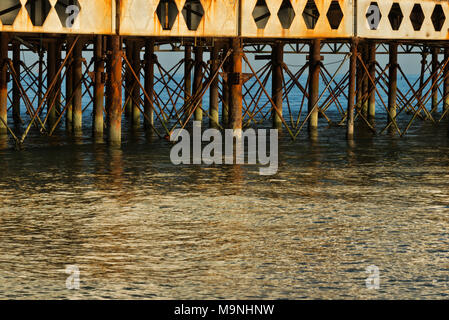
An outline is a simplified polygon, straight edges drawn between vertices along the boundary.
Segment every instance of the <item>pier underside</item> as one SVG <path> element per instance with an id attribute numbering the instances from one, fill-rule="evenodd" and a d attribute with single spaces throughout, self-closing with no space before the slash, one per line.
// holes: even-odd
<path id="1" fill-rule="evenodd" d="M 31 129 L 50 136 L 60 127 L 76 135 L 82 134 L 86 112 L 91 116 L 92 135 L 100 140 L 106 137 L 111 144 L 121 143 L 122 119 L 128 121 L 132 130 L 143 128 L 161 138 L 168 138 L 174 130 L 188 126 L 193 120 L 202 121 L 204 127 L 237 129 L 270 124 L 295 139 L 304 131 L 316 137 L 319 121 L 346 129 L 348 140 L 358 134 L 353 124 L 359 121 L 361 129 L 377 134 L 405 135 L 417 121 L 426 120 L 438 125 L 449 113 L 449 54 L 448 31 L 449 3 L 440 1 L 390 1 L 238 0 L 224 1 L 184 0 L 123 0 L 119 1 L 63 0 L 3 0 L 0 5 L 0 134 L 9 134 L 18 146 L 23 145 Z M 397 55 L 416 55 L 422 72 L 416 76 L 410 75 L 407 65 L 401 65 Z M 178 51 L 179 60 L 169 67 L 160 62 L 160 55 Z M 306 57 L 293 66 L 285 62 L 286 55 L 290 59 L 296 55 Z M 376 111 L 387 114 L 386 121 L 376 121 Z M 378 63 L 379 55 L 388 60 L 386 64 Z M 332 55 L 339 56 L 329 62 L 325 60 Z M 399 76 L 404 85 L 398 87 Z"/>

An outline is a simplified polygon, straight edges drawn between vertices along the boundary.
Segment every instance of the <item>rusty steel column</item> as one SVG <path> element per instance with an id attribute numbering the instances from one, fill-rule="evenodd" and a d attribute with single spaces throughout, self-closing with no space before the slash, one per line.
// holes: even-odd
<path id="1" fill-rule="evenodd" d="M 282 121 L 280 115 L 278 114 L 282 114 L 283 104 L 283 71 L 282 67 L 284 50 L 282 42 L 276 42 L 272 47 L 272 99 L 275 105 L 272 111 L 272 122 L 273 128 L 281 129 L 282 125 Z"/>
<path id="2" fill-rule="evenodd" d="M 49 88 L 54 79 L 56 75 L 57 70 L 56 61 L 56 55 L 57 45 L 55 40 L 51 40 L 48 42 L 47 53 L 47 88 Z M 56 121 L 56 101 L 53 105 L 56 95 L 57 86 L 54 86 L 50 92 L 47 97 L 47 103 L 48 123 L 50 128 L 52 128 Z"/>
<path id="3" fill-rule="evenodd" d="M 146 41 L 145 56 L 145 91 L 147 92 L 148 96 L 151 100 L 149 100 L 145 94 L 144 107 L 144 114 L 145 112 L 144 123 L 145 129 L 151 129 L 154 123 L 153 97 L 154 83 L 154 39 L 149 39 Z"/>
<path id="4" fill-rule="evenodd" d="M 80 39 L 75 45 L 73 52 L 74 58 L 72 67 L 73 77 L 73 98 L 72 102 L 73 110 L 73 118 L 72 127 L 75 134 L 81 134 L 82 128 L 82 58 L 83 44 Z"/>
<path id="5" fill-rule="evenodd" d="M 110 108 L 112 104 L 111 83 L 111 76 L 112 71 L 111 64 L 112 49 L 111 37 L 107 36 L 104 36 L 103 44 L 105 48 L 105 113 L 106 111 L 105 121 L 106 127 L 109 128 L 110 124 Z"/>
<path id="6" fill-rule="evenodd" d="M 370 77 L 372 79 L 368 79 L 369 102 L 368 103 L 368 118 L 372 121 L 374 120 L 376 111 L 375 109 L 375 105 L 376 91 L 375 89 L 376 85 L 371 80 L 375 81 L 376 77 L 376 43 L 372 42 L 368 44 L 368 47 L 369 65 L 368 65 Z"/>
<path id="7" fill-rule="evenodd" d="M 126 64 L 125 69 L 125 88 L 126 88 L 124 92 L 125 94 L 125 103 L 126 103 L 124 107 L 126 117 L 131 117 L 132 115 L 132 100 L 129 96 L 133 97 L 133 92 L 132 88 L 134 83 L 135 82 L 130 70 L 130 66 Z M 133 62 L 133 42 L 130 40 L 126 40 L 124 41 L 125 45 L 125 51 L 126 57 L 132 66 Z"/>
<path id="8" fill-rule="evenodd" d="M 0 134 L 7 134 L 7 128 L 5 124 L 7 123 L 7 106 L 8 98 L 7 75 L 7 66 L 8 52 L 9 36 L 5 33 L 1 33 L 0 36 L 0 118 L 3 120 L 0 120 Z"/>
<path id="9" fill-rule="evenodd" d="M 109 110 L 110 117 L 109 130 L 109 141 L 111 145 L 121 145 L 121 119 L 122 97 L 122 56 L 122 46 L 120 36 L 115 35 L 111 37 L 111 42 L 110 75 L 110 92 L 111 96 L 110 98 L 111 104 Z"/>
<path id="10" fill-rule="evenodd" d="M 20 109 L 21 98 L 21 94 L 19 86 L 17 85 L 15 81 L 13 81 L 13 96 L 12 100 L 13 116 L 14 123 L 19 124 L 22 122 L 20 114 L 21 110 Z M 20 81 L 21 67 L 20 62 L 20 52 L 21 54 L 20 47 L 20 43 L 14 40 L 13 45 L 13 63 L 14 69 Z"/>
<path id="11" fill-rule="evenodd" d="M 57 78 L 56 87 L 55 89 L 56 93 L 55 107 L 56 111 L 58 117 L 61 111 L 62 104 L 61 100 L 62 94 L 62 78 L 61 73 L 60 73 Z M 55 64 L 56 62 L 56 72 L 58 72 L 61 66 L 62 62 L 62 42 L 59 40 L 57 40 L 56 46 L 56 50 L 55 54 L 56 58 Z"/>
<path id="12" fill-rule="evenodd" d="M 444 77 L 443 92 L 444 96 L 443 103 L 443 112 L 448 112 L 449 106 L 449 68 L 446 64 L 446 66 L 444 70 Z M 449 47 L 445 47 L 444 52 L 444 59 L 446 62 L 449 58 Z"/>
<path id="13" fill-rule="evenodd" d="M 38 105 L 41 105 L 42 100 L 43 96 L 43 71 L 44 73 L 43 67 L 44 61 L 43 63 L 44 53 L 42 46 L 40 46 L 39 49 L 39 55 L 38 74 L 38 86 L 37 93 L 38 101 Z"/>
<path id="14" fill-rule="evenodd" d="M 189 45 L 185 45 L 184 69 L 184 78 L 185 80 L 184 85 L 185 89 L 184 90 L 184 96 L 186 102 L 191 96 L 192 92 L 192 80 L 191 76 L 192 52 L 192 47 Z"/>
<path id="15" fill-rule="evenodd" d="M 230 97 L 230 93 L 229 78 L 230 74 L 232 71 L 232 67 L 231 58 L 228 58 L 225 62 L 223 66 L 224 72 L 227 76 L 223 77 L 223 81 L 222 88 L 223 95 L 222 100 L 223 98 L 222 105 L 222 123 L 223 127 L 227 127 L 229 122 L 229 113 Z M 229 48 L 228 46 L 224 46 L 223 51 L 223 57 Z"/>
<path id="16" fill-rule="evenodd" d="M 347 139 L 352 141 L 354 133 L 354 103 L 356 84 L 357 59 L 357 48 L 358 40 L 353 38 L 351 45 L 351 53 L 349 69 L 349 84 L 348 91 L 347 122 Z"/>
<path id="17" fill-rule="evenodd" d="M 93 126 L 93 133 L 94 137 L 103 137 L 104 121 L 103 108 L 104 110 L 104 85 L 105 81 L 104 66 L 104 57 L 103 40 L 103 36 L 97 35 L 95 38 L 94 52 L 95 56 L 95 76 L 94 97 Z"/>
<path id="18" fill-rule="evenodd" d="M 398 48 L 398 43 L 391 43 L 389 46 L 389 73 L 388 96 L 388 106 L 389 112 L 388 119 L 388 123 L 392 123 L 395 119 L 396 115 L 396 110 L 397 88 L 397 78 L 398 62 L 397 58 Z M 389 126 L 390 132 L 393 132 L 394 126 Z"/>
<path id="19" fill-rule="evenodd" d="M 73 113 L 73 107 L 72 103 L 74 98 L 71 98 L 73 91 L 73 73 L 72 69 L 73 61 L 73 52 L 71 57 L 70 57 L 66 65 L 66 86 L 65 90 L 66 100 L 66 130 L 70 132 L 72 131 Z M 73 42 L 73 39 L 69 37 L 66 42 L 66 54 L 68 54 L 70 48 Z"/>
<path id="20" fill-rule="evenodd" d="M 139 104 L 140 98 L 141 90 L 139 85 L 133 76 L 133 84 L 134 88 L 132 92 L 132 98 L 133 96 L 132 103 L 132 128 L 137 129 L 140 125 L 140 121 L 141 115 L 140 108 L 140 102 Z M 132 67 L 140 82 L 141 66 L 141 44 L 135 41 L 133 45 L 132 58 Z"/>
<path id="21" fill-rule="evenodd" d="M 361 71 L 363 79 L 362 82 L 362 105 L 361 110 L 362 108 L 362 113 L 364 116 L 368 116 L 368 104 L 369 96 L 368 92 L 369 84 L 369 78 L 366 72 L 365 68 L 362 67 Z M 367 46 L 366 42 L 363 44 L 362 59 L 366 67 L 368 67 L 368 54 Z"/>
<path id="22" fill-rule="evenodd" d="M 360 63 L 358 63 L 358 59 L 357 58 L 356 65 L 356 108 L 361 108 L 362 104 L 363 85 L 362 80 L 363 74 L 362 67 Z M 363 54 L 363 43 L 359 42 L 357 46 L 357 55 L 359 55 Z"/>
<path id="23" fill-rule="evenodd" d="M 231 58 L 232 68 L 232 72 L 228 74 L 229 88 L 229 125 L 228 123 L 229 128 L 235 130 L 242 129 L 242 108 L 243 104 L 242 87 L 242 67 L 243 49 L 240 38 L 233 38 L 231 41 L 231 45 L 233 50 Z"/>
<path id="24" fill-rule="evenodd" d="M 423 88 L 422 87 L 424 83 L 424 78 L 426 69 L 427 59 L 427 53 L 425 50 L 426 50 L 425 47 L 423 53 L 422 51 L 421 58 L 421 66 L 419 82 L 419 88 Z M 417 94 L 417 99 L 418 97 L 420 101 L 421 100 L 423 91 L 421 90 L 419 90 Z"/>
<path id="25" fill-rule="evenodd" d="M 198 46 L 194 48 L 195 58 L 194 80 L 193 85 L 193 95 L 194 95 L 198 94 L 201 89 L 202 84 L 203 72 L 203 48 Z M 201 108 L 202 106 L 202 102 L 200 102 L 197 106 L 197 107 L 194 114 L 194 120 L 197 121 L 202 121 L 203 119 L 203 113 Z"/>
<path id="26" fill-rule="evenodd" d="M 211 128 L 218 128 L 219 120 L 219 80 L 218 75 L 213 81 L 210 86 L 210 106 L 209 110 L 210 116 L 210 120 L 209 124 Z M 219 50 L 220 50 L 219 46 L 215 43 L 215 45 L 211 49 L 211 59 L 210 73 L 212 77 L 218 70 L 219 66 Z"/>
<path id="27" fill-rule="evenodd" d="M 310 45 L 309 64 L 309 78 L 310 76 L 309 87 L 308 112 L 310 113 L 308 125 L 309 132 L 316 132 L 318 125 L 318 106 L 317 106 L 319 95 L 320 66 L 321 62 L 320 48 L 321 40 L 312 40 Z"/>
<path id="28" fill-rule="evenodd" d="M 438 109 L 438 88 L 437 83 L 438 77 L 437 75 L 439 67 L 438 55 L 439 53 L 439 48 L 434 47 L 433 46 L 431 50 L 432 60 L 432 95 L 431 112 L 436 112 Z"/>

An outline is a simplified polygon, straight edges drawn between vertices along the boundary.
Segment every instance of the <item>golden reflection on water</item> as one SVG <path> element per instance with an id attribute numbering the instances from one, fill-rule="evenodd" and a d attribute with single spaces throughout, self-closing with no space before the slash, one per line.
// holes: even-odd
<path id="1" fill-rule="evenodd" d="M 0 298 L 239 298 L 445 298 L 449 293 L 449 149 L 447 138 L 436 129 L 425 131 L 423 138 L 398 139 L 390 136 L 357 138 L 350 145 L 345 139 L 345 130 L 330 129 L 327 134 L 320 133 L 315 141 L 300 139 L 294 143 L 282 139 L 278 175 L 265 177 L 258 176 L 258 166 L 173 166 L 169 160 L 169 145 L 160 140 L 126 145 L 121 149 L 109 149 L 103 144 L 87 144 L 81 137 L 75 145 L 50 145 L 20 151 L 4 150 L 0 152 L 2 175 L 0 179 Z M 66 290 L 65 265 L 77 265 L 81 273 L 81 289 L 77 291 Z M 380 268 L 381 290 L 369 290 L 365 287 L 366 267 L 373 264 Z"/>

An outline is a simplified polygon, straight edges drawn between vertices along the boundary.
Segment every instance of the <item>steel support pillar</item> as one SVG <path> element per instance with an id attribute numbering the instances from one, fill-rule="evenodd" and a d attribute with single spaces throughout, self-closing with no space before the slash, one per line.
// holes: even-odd
<path id="1" fill-rule="evenodd" d="M 368 46 L 368 50 L 369 64 L 368 64 L 370 79 L 368 79 L 368 90 L 369 94 L 368 107 L 368 118 L 370 121 L 374 121 L 376 111 L 375 106 L 376 90 L 376 86 L 373 82 L 376 78 L 376 43 L 371 42 Z"/>
<path id="2" fill-rule="evenodd" d="M 357 60 L 357 47 L 358 43 L 356 39 L 354 39 L 351 44 L 351 53 L 349 69 L 349 81 L 348 94 L 347 117 L 347 139 L 352 141 L 354 134 L 354 103 L 356 84 Z"/>
<path id="3" fill-rule="evenodd" d="M 115 35 L 111 37 L 110 79 L 110 98 L 111 104 L 109 110 L 110 115 L 109 132 L 109 141 L 111 145 L 121 145 L 121 125 L 122 103 L 122 46 L 120 36 Z"/>
<path id="4" fill-rule="evenodd" d="M 201 89 L 203 76 L 203 48 L 198 46 L 194 48 L 195 58 L 194 80 L 193 81 L 193 95 L 194 95 L 198 94 Z M 201 108 L 202 106 L 202 102 L 200 102 L 197 106 L 197 107 L 194 114 L 194 120 L 202 122 L 203 117 L 203 113 Z"/>
<path id="5" fill-rule="evenodd" d="M 321 40 L 312 40 L 310 47 L 309 62 L 309 78 L 310 76 L 309 85 L 309 92 L 308 107 L 308 111 L 310 115 L 308 125 L 309 132 L 313 132 L 317 130 L 318 124 L 318 105 L 319 91 L 320 69 L 321 61 L 320 48 Z"/>
<path id="6" fill-rule="evenodd" d="M 135 129 L 139 127 L 141 118 L 140 105 L 140 99 L 141 90 L 139 85 L 133 77 L 133 88 L 132 95 L 133 99 L 132 100 L 132 127 Z M 133 46 L 132 57 L 132 67 L 135 73 L 140 79 L 141 67 L 141 44 L 136 41 Z"/>
<path id="7" fill-rule="evenodd" d="M 444 79 L 443 90 L 444 97 L 443 102 L 443 112 L 449 112 L 449 68 L 446 64 L 446 66 L 443 72 Z M 449 58 L 449 47 L 445 47 L 444 50 L 444 61 L 447 61 Z"/>
<path id="8" fill-rule="evenodd" d="M 74 59 L 72 67 L 73 75 L 73 99 L 72 103 L 73 107 L 73 120 L 72 127 L 75 134 L 77 135 L 81 134 L 82 128 L 82 59 L 83 43 L 79 39 L 77 43 L 76 43 L 73 51 Z"/>
<path id="9" fill-rule="evenodd" d="M 211 128 L 218 128 L 219 120 L 219 80 L 218 75 L 212 82 L 210 86 L 210 105 L 209 110 L 210 116 L 210 120 L 209 124 Z M 219 66 L 219 52 L 220 48 L 216 43 L 211 49 L 211 58 L 210 73 L 212 77 L 218 70 Z"/>
<path id="10" fill-rule="evenodd" d="M 391 122 L 396 121 L 395 116 L 396 118 L 396 111 L 397 89 L 397 78 L 398 62 L 397 57 L 398 51 L 398 47 L 397 43 L 391 43 L 389 46 L 389 72 L 388 95 L 388 108 L 389 112 L 388 119 L 388 123 L 393 123 Z M 390 132 L 393 132 L 394 126 L 389 126 Z"/>
<path id="11" fill-rule="evenodd" d="M 431 50 L 432 60 L 432 89 L 431 108 L 431 112 L 436 112 L 438 109 L 438 88 L 437 83 L 438 79 L 437 72 L 438 74 L 439 65 L 438 56 L 439 52 L 439 48 L 434 47 L 433 46 Z"/>
<path id="12" fill-rule="evenodd" d="M 7 67 L 8 51 L 9 37 L 6 33 L 1 33 L 0 36 L 0 119 L 1 117 L 0 124 L 0 134 L 7 134 L 7 114 L 8 92 L 7 80 L 8 76 Z"/>
<path id="13" fill-rule="evenodd" d="M 237 38 L 233 38 L 231 41 L 231 45 L 233 50 L 231 57 L 232 68 L 232 72 L 228 74 L 229 88 L 229 128 L 235 130 L 242 129 L 242 105 L 243 101 L 242 92 L 242 66 L 243 48 L 241 43 L 241 39 Z"/>
<path id="14" fill-rule="evenodd" d="M 154 83 L 154 64 L 155 60 L 154 51 L 154 39 L 147 39 L 145 47 L 145 90 L 149 96 L 145 96 L 144 105 L 144 114 L 145 112 L 144 123 L 145 129 L 150 129 L 154 123 L 153 97 Z M 151 99 L 149 101 L 148 97 Z"/>
<path id="15" fill-rule="evenodd" d="M 22 122 L 20 114 L 21 112 L 20 104 L 21 102 L 21 95 L 20 88 L 14 80 L 13 83 L 12 93 L 13 93 L 12 101 L 13 117 L 14 123 L 19 124 Z M 20 56 L 21 51 L 19 42 L 15 41 L 13 44 L 13 63 L 14 69 L 20 80 L 21 71 Z"/>
<path id="16" fill-rule="evenodd" d="M 272 46 L 272 99 L 275 105 L 273 106 L 272 115 L 272 122 L 273 128 L 281 129 L 282 125 L 282 121 L 281 118 L 278 114 L 282 114 L 283 104 L 283 71 L 282 67 L 283 59 L 283 45 L 281 42 L 277 42 L 276 44 Z"/>
<path id="17" fill-rule="evenodd" d="M 104 61 L 103 36 L 97 35 L 95 39 L 94 51 L 95 57 L 95 72 L 94 95 L 94 101 L 93 124 L 93 133 L 94 137 L 103 137 L 104 121 L 103 111 L 104 107 L 104 85 L 105 81 L 104 66 Z"/>

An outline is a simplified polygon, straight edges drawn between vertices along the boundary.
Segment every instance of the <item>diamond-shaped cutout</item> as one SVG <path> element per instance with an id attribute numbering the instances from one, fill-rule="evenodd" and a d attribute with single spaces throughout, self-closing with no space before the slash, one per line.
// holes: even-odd
<path id="1" fill-rule="evenodd" d="M 410 19 L 414 30 L 417 31 L 419 31 L 420 30 L 423 23 L 425 17 L 422 9 L 420 4 L 414 4 L 413 8 L 410 15 Z"/>
<path id="2" fill-rule="evenodd" d="M 51 7 L 49 0 L 28 0 L 25 7 L 26 7 L 28 13 L 32 23 L 35 26 L 43 26 L 44 23 L 50 11 Z"/>
<path id="3" fill-rule="evenodd" d="M 164 30 L 171 30 L 177 17 L 179 12 L 175 2 L 174 0 L 161 0 L 156 10 L 157 15 L 163 29 Z"/>
<path id="4" fill-rule="evenodd" d="M 64 27 L 68 28 L 72 28 L 75 23 L 76 20 L 80 11 L 81 11 L 81 7 L 78 0 L 58 0 L 55 6 L 56 11 L 63 26 Z"/>
<path id="5" fill-rule="evenodd" d="M 187 0 L 182 10 L 182 13 L 187 25 L 188 29 L 193 31 L 197 30 L 200 23 L 204 15 L 204 10 L 200 0 Z"/>
<path id="6" fill-rule="evenodd" d="M 343 13 L 340 6 L 338 1 L 337 0 L 333 0 L 330 5 L 329 9 L 326 15 L 328 20 L 331 27 L 331 29 L 338 29 L 343 18 Z"/>
<path id="7" fill-rule="evenodd" d="M 435 31 L 441 31 L 442 28 L 446 18 L 445 19 L 445 15 L 441 5 L 439 4 L 437 4 L 434 9 L 432 14 L 431 18 Z"/>
<path id="8" fill-rule="evenodd" d="M 403 14 L 401 9 L 399 3 L 393 3 L 389 13 L 388 16 L 392 30 L 399 30 L 401 24 L 403 19 Z"/>
<path id="9" fill-rule="evenodd" d="M 368 23 L 370 30 L 377 30 L 379 24 L 382 17 L 381 12 L 377 3 L 378 2 L 371 2 L 366 14 L 367 23 Z"/>
<path id="10" fill-rule="evenodd" d="M 265 0 L 257 0 L 256 6 L 255 7 L 252 13 L 252 15 L 258 29 L 264 29 L 266 26 L 268 22 L 271 15 Z"/>
<path id="11" fill-rule="evenodd" d="M 277 15 L 281 23 L 283 29 L 289 29 L 293 21 L 296 14 L 290 2 L 290 0 L 283 0 L 280 8 Z"/>
<path id="12" fill-rule="evenodd" d="M 308 0 L 306 5 L 302 14 L 303 18 L 308 29 L 314 29 L 319 18 L 320 14 L 314 0 Z"/>
<path id="13" fill-rule="evenodd" d="M 21 5 L 20 0 L 1 0 L 0 3 L 0 20 L 2 21 L 3 25 L 12 25 L 14 22 L 21 8 Z"/>

